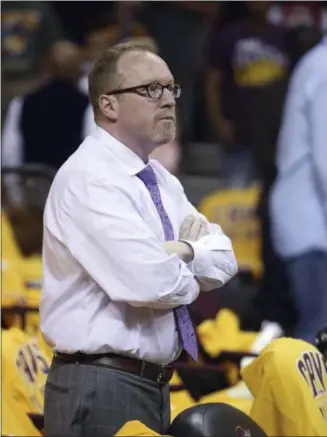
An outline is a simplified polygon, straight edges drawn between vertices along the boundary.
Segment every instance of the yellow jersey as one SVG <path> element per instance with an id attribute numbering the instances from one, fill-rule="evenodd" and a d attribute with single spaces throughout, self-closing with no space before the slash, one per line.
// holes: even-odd
<path id="1" fill-rule="evenodd" d="M 312 345 L 303 341 L 289 338 L 281 338 L 271 342 L 261 353 L 258 357 L 241 370 L 243 379 L 252 393 L 254 399 L 250 414 L 251 418 L 270 436 L 327 436 L 327 364 L 322 354 Z"/>

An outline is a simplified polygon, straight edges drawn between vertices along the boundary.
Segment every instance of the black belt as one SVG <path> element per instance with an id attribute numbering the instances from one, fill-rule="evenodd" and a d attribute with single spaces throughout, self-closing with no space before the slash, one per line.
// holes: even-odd
<path id="1" fill-rule="evenodd" d="M 86 364 L 96 366 L 112 368 L 139 376 L 161 384 L 167 384 L 172 378 L 174 370 L 172 365 L 163 366 L 153 363 L 151 363 L 137 359 L 113 354 L 91 354 L 77 353 L 71 354 L 59 353 L 55 353 L 55 359 L 65 362 L 80 364 Z"/>

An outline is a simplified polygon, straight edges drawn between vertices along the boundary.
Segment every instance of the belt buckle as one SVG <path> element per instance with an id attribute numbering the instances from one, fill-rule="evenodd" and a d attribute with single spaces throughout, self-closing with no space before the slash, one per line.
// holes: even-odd
<path id="1" fill-rule="evenodd" d="M 162 368 L 159 372 L 157 376 L 157 383 L 162 383 L 164 379 L 165 374 L 165 370 L 163 366 Z"/>

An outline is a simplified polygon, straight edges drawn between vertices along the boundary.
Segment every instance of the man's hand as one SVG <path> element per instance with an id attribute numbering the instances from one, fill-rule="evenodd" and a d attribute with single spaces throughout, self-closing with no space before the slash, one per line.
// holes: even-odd
<path id="1" fill-rule="evenodd" d="M 187 264 L 194 260 L 194 253 L 193 249 L 190 244 L 180 241 L 168 241 L 164 243 L 164 249 L 168 255 L 175 254 L 183 261 Z"/>
<path id="2" fill-rule="evenodd" d="M 208 223 L 199 215 L 196 216 L 190 215 L 184 219 L 180 229 L 179 239 L 182 240 L 197 241 L 202 237 L 209 234 Z"/>
<path id="3" fill-rule="evenodd" d="M 208 225 L 206 221 L 199 215 L 188 215 L 184 220 L 182 224 L 180 229 L 179 240 L 187 240 L 183 241 L 168 241 L 164 243 L 164 249 L 168 255 L 175 254 L 187 264 L 193 261 L 194 257 L 194 253 L 193 248 L 186 241 L 192 241 L 196 241 L 202 237 L 209 234 Z"/>

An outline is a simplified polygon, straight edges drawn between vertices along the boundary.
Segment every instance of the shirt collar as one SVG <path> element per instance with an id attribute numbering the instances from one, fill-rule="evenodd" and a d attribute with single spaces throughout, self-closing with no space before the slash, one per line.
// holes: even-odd
<path id="1" fill-rule="evenodd" d="M 110 148 L 111 153 L 113 153 L 120 163 L 125 169 L 129 175 L 135 175 L 141 171 L 146 167 L 147 163 L 143 163 L 145 162 L 131 150 L 102 128 L 97 126 L 93 135 L 96 139 Z"/>

